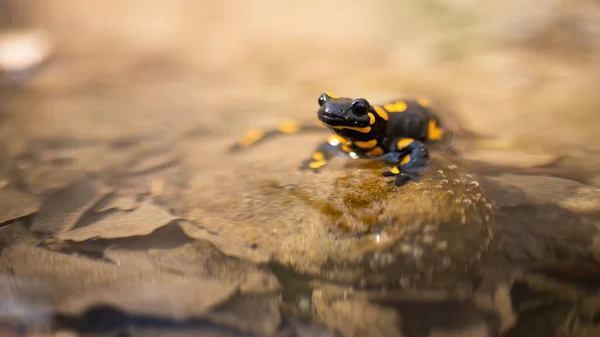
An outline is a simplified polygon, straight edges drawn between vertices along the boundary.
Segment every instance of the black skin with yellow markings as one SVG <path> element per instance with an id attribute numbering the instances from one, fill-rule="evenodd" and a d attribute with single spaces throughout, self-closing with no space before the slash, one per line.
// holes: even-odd
<path id="1" fill-rule="evenodd" d="M 387 177 L 394 176 L 395 185 L 400 186 L 412 180 L 418 181 L 418 173 L 429 166 L 429 155 L 426 143 L 440 140 L 443 135 L 439 120 L 429 107 L 427 100 L 403 100 L 390 102 L 380 105 L 373 105 L 363 98 L 351 98 L 335 96 L 325 92 L 318 98 L 318 120 L 335 133 L 316 148 L 311 157 L 303 162 L 299 168 L 305 170 L 319 171 L 337 154 L 357 159 L 366 158 L 381 160 L 393 167 L 382 175 Z M 283 124 L 276 130 L 250 132 L 247 138 L 232 146 L 231 150 L 239 150 L 280 134 L 322 130 L 322 127 L 291 122 Z"/>

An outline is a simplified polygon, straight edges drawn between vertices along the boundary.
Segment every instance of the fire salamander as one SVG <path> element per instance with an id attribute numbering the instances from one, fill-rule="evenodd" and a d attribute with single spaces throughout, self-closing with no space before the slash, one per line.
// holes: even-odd
<path id="1" fill-rule="evenodd" d="M 429 103 L 426 99 L 392 101 L 381 105 L 373 105 L 363 98 L 351 98 L 336 96 L 329 93 L 322 93 L 318 99 L 318 119 L 326 127 L 333 131 L 333 135 L 315 149 L 311 157 L 302 163 L 298 169 L 317 171 L 324 167 L 337 153 L 354 159 L 365 158 L 381 160 L 393 167 L 382 175 L 386 177 L 395 177 L 394 182 L 396 186 L 401 186 L 410 181 L 418 181 L 418 172 L 429 166 L 429 153 L 425 144 L 442 139 L 443 131 L 438 118 L 429 107 Z M 277 129 L 262 131 L 256 130 L 249 132 L 246 138 L 233 145 L 229 150 L 237 151 L 278 135 L 308 131 L 323 130 L 323 126 L 305 125 L 294 122 L 285 122 Z"/>

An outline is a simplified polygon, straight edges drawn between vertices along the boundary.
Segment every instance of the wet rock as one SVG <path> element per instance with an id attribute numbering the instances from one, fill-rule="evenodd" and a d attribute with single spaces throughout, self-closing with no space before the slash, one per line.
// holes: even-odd
<path id="1" fill-rule="evenodd" d="M 36 213 L 40 208 L 41 200 L 38 196 L 26 193 L 10 187 L 0 188 L 0 224 L 26 216 Z"/>
<path id="2" fill-rule="evenodd" d="M 278 295 L 269 294 L 267 295 L 245 295 L 237 296 L 222 304 L 207 314 L 207 318 L 211 321 L 219 324 L 237 328 L 238 330 L 262 336 L 273 335 L 282 323 L 278 302 Z"/>
<path id="3" fill-rule="evenodd" d="M 312 301 L 314 305 L 317 318 L 329 327 L 338 331 L 345 337 L 371 336 L 376 337 L 391 337 L 395 336 L 399 337 L 404 336 L 400 330 L 402 322 L 396 311 L 390 308 L 386 308 L 369 303 L 368 299 L 364 297 L 360 298 L 350 297 L 344 292 L 334 291 L 335 292 L 318 290 L 313 293 Z"/>
<path id="4" fill-rule="evenodd" d="M 570 313 L 571 314 L 568 318 L 560 331 L 565 335 L 577 337 L 588 337 L 597 336 L 600 332 L 600 325 L 598 322 L 597 318 L 600 312 L 600 297 L 597 292 L 594 294 L 590 294 L 583 299 L 581 301 Z"/>
<path id="5" fill-rule="evenodd" d="M 539 275 L 533 274 L 523 274 L 515 283 L 511 291 L 514 307 L 518 308 L 519 318 L 515 327 L 504 334 L 509 337 L 525 336 L 540 337 L 552 335 L 577 336 L 578 332 L 593 326 L 590 318 L 598 314 L 598 298 L 593 289 L 589 291 L 583 287 L 579 287 L 571 283 L 563 282 Z M 584 329 L 579 330 L 580 326 Z"/>
<path id="6" fill-rule="evenodd" d="M 465 151 L 463 154 L 461 151 L 461 157 L 465 159 L 487 164 L 505 165 L 515 167 L 531 167 L 547 165 L 554 162 L 557 158 L 553 155 L 542 153 L 529 153 L 516 151 L 513 149 L 508 148 L 503 150 L 484 150 L 482 149 Z M 480 144 L 480 146 L 484 147 L 488 144 Z"/>
<path id="7" fill-rule="evenodd" d="M 508 288 L 492 282 L 488 289 L 481 288 L 476 292 L 449 289 L 441 291 L 409 291 L 395 292 L 360 291 L 325 286 L 313 293 L 313 301 L 317 319 L 331 328 L 339 331 L 345 336 L 462 336 L 485 337 L 497 336 L 514 325 L 515 320 Z M 506 316 L 501 313 L 508 310 L 510 316 Z M 510 318 L 505 321 L 503 317 Z"/>
<path id="8" fill-rule="evenodd" d="M 446 299 L 438 298 L 429 298 L 426 296 L 416 296 L 412 299 L 385 300 L 382 305 L 392 307 L 398 311 L 403 322 L 402 330 L 409 336 L 457 336 L 490 337 L 497 335 L 497 318 L 492 313 L 478 308 L 467 300 L 458 298 L 458 299 L 450 297 Z M 422 318 L 427 316 L 426 321 Z"/>
<path id="9" fill-rule="evenodd" d="M 516 325 L 518 318 L 518 314 L 515 310 L 511 292 L 516 281 L 520 275 L 518 270 L 514 270 L 503 268 L 492 267 L 487 269 L 483 268 L 479 270 L 480 275 L 477 279 L 481 281 L 475 290 L 472 297 L 472 302 L 481 310 L 492 314 L 494 318 L 486 322 L 490 331 L 504 333 Z"/>
<path id="10" fill-rule="evenodd" d="M 564 199 L 559 202 L 559 205 L 564 208 L 578 213 L 596 213 L 600 212 L 600 187 L 586 186 L 580 186 L 570 195 Z"/>
<path id="11" fill-rule="evenodd" d="M 527 200 L 524 192 L 519 188 L 515 186 L 497 183 L 491 180 L 487 177 L 481 179 L 482 187 L 486 194 L 490 199 L 493 203 L 496 209 L 501 209 L 505 207 L 514 207 L 520 205 L 526 204 Z"/>
<path id="12" fill-rule="evenodd" d="M 489 203 L 475 179 L 441 157 L 419 183 L 398 188 L 379 175 L 384 167 L 371 163 L 357 163 L 358 167 L 346 170 L 332 167 L 320 174 L 306 173 L 288 174 L 276 169 L 263 173 L 256 170 L 236 174 L 233 180 L 225 178 L 203 181 L 202 189 L 216 191 L 216 197 L 204 199 L 192 189 L 189 194 L 190 210 L 185 216 L 195 222 L 182 226 L 188 235 L 210 240 L 227 253 L 260 262 L 271 260 L 296 272 L 359 285 L 398 287 L 425 287 L 451 282 L 476 262 L 487 248 L 492 235 L 490 219 L 493 206 Z"/>
<path id="13" fill-rule="evenodd" d="M 585 214 L 600 212 L 600 187 L 585 185 L 571 180 L 553 177 L 537 176 L 530 176 L 512 175 L 508 174 L 496 177 L 488 177 L 487 179 L 500 185 L 516 188 L 524 193 L 528 203 L 540 205 L 547 204 L 554 204 L 570 211 Z"/>
<path id="14" fill-rule="evenodd" d="M 592 241 L 598 231 L 593 220 L 561 208 L 551 205 L 522 205 L 513 207 L 509 207 L 496 211 L 494 221 L 497 229 L 496 236 L 492 245 L 488 259 L 495 260 L 499 263 L 517 263 L 524 264 L 529 263 L 590 261 L 594 257 Z"/>

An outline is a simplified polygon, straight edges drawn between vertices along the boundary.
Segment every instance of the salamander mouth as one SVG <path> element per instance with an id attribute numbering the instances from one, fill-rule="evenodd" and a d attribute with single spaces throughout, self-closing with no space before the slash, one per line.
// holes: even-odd
<path id="1" fill-rule="evenodd" d="M 348 125 L 346 119 L 337 117 L 335 116 L 323 114 L 319 114 L 318 117 L 320 121 L 327 125 L 332 126 L 343 126 Z"/>

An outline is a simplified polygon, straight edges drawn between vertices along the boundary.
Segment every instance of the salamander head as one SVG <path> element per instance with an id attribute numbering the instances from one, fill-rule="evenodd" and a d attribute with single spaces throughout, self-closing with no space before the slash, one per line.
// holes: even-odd
<path id="1" fill-rule="evenodd" d="M 327 126 L 336 129 L 346 129 L 365 130 L 375 123 L 374 109 L 366 99 L 360 98 L 355 99 L 335 96 L 328 93 L 324 93 L 319 96 L 318 103 L 320 107 L 318 113 L 319 120 Z"/>

